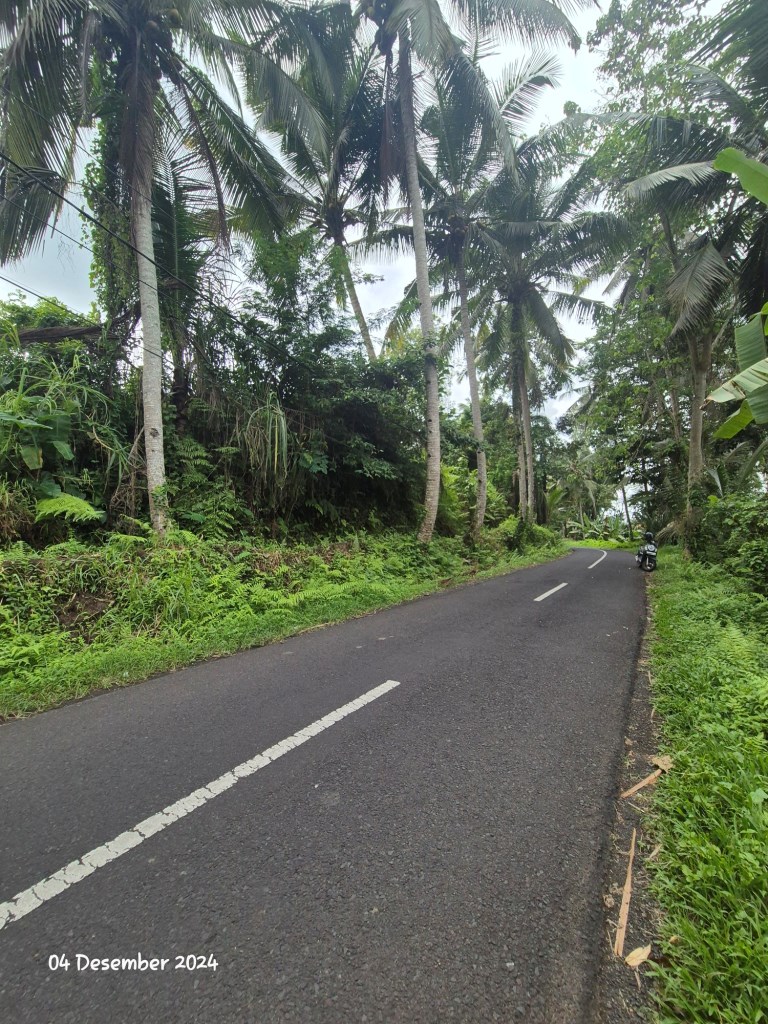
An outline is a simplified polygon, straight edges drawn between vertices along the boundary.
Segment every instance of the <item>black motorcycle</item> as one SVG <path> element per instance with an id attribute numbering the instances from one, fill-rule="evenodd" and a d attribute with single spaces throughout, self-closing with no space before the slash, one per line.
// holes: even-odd
<path id="1" fill-rule="evenodd" d="M 636 561 L 637 565 L 642 571 L 651 572 L 656 569 L 658 547 L 652 540 L 641 546 L 636 555 Z"/>

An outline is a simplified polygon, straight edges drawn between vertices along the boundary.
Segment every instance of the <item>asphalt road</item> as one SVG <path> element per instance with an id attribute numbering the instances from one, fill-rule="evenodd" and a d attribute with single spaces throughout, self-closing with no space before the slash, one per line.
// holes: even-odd
<path id="1" fill-rule="evenodd" d="M 586 1024 L 594 1019 L 594 982 L 601 938 L 603 869 L 634 668 L 643 623 L 644 589 L 631 553 L 578 551 L 556 562 L 437 595 L 0 726 L 0 1019 L 7 1024 L 99 1024 L 103 1022 L 297 1024 L 425 1024 L 526 1021 L 530 1024 Z M 399 683 L 335 721 L 327 718 L 314 736 L 299 732 L 389 680 Z M 92 970 L 91 960 L 138 958 L 165 960 L 164 968 Z M 223 776 L 229 787 L 195 801 L 177 802 Z M 130 831 L 166 808 L 163 830 Z M 68 864 L 67 884 L 48 880 Z M 301 744 L 273 747 L 298 732 Z M 267 749 L 272 761 L 250 759 Z"/>

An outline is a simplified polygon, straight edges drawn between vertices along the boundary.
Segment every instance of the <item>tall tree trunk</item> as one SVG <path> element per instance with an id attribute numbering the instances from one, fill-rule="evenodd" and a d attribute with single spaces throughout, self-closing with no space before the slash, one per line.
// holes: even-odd
<path id="1" fill-rule="evenodd" d="M 622 479 L 621 485 L 620 485 L 625 516 L 628 527 L 630 541 L 634 540 L 633 528 L 629 511 L 625 485 Z"/>
<path id="2" fill-rule="evenodd" d="M 514 427 L 517 458 L 516 483 L 516 501 L 514 505 L 516 513 L 520 518 L 524 518 L 524 513 L 527 491 L 527 481 L 525 451 L 516 380 L 514 376 L 506 383 L 512 393 Z"/>
<path id="3" fill-rule="evenodd" d="M 173 365 L 171 393 L 170 397 L 176 413 L 175 420 L 176 431 L 180 436 L 185 434 L 187 429 L 188 413 L 190 394 L 190 375 L 186 359 L 187 345 L 180 319 L 176 316 L 173 322 L 174 326 L 170 351 Z"/>
<path id="4" fill-rule="evenodd" d="M 693 385 L 693 391 L 690 414 L 688 482 L 688 511 L 692 509 L 691 492 L 704 473 L 703 434 L 703 412 L 702 407 L 706 398 L 708 376 L 711 364 L 712 346 L 712 333 L 706 333 L 699 343 L 694 338 L 689 339 L 689 347 Z"/>
<path id="5" fill-rule="evenodd" d="M 342 271 L 348 295 L 364 344 L 370 362 L 375 362 L 377 358 L 368 327 L 356 290 L 346 250 L 342 242 L 337 241 L 333 243 L 340 249 Z"/>
<path id="6" fill-rule="evenodd" d="M 462 252 L 459 257 L 457 272 L 460 302 L 460 313 L 469 388 L 474 438 L 477 443 L 477 490 L 475 514 L 472 531 L 475 541 L 479 539 L 483 525 L 487 499 L 487 462 L 484 447 L 484 436 L 474 349 L 469 317 L 466 277 Z"/>
<path id="7" fill-rule="evenodd" d="M 524 362 L 521 356 L 518 366 L 518 386 L 526 463 L 527 493 L 525 499 L 525 517 L 535 520 L 535 500 L 534 467 L 530 407 Z"/>
<path id="8" fill-rule="evenodd" d="M 662 360 L 662 365 L 667 384 L 670 405 L 668 411 L 665 404 L 665 410 L 668 414 L 670 420 L 674 438 L 679 442 L 682 440 L 682 435 L 680 423 L 680 415 L 679 402 L 677 388 L 673 380 L 666 360 Z M 665 353 L 668 357 L 669 355 L 665 345 Z"/>
<path id="9" fill-rule="evenodd" d="M 141 255 L 137 255 L 139 294 L 141 309 L 143 352 L 142 391 L 144 423 L 144 435 L 150 515 L 153 528 L 161 535 L 165 532 L 167 523 L 167 506 L 162 411 L 162 341 L 156 270 L 154 263 L 154 250 L 151 215 L 151 201 L 137 188 L 132 195 L 132 226 L 135 246 Z"/>
<path id="10" fill-rule="evenodd" d="M 431 539 L 437 514 L 440 486 L 440 454 L 439 383 L 428 268 L 426 236 L 418 173 L 417 144 L 414 109 L 413 86 L 409 37 L 405 29 L 399 32 L 399 67 L 400 101 L 408 198 L 412 216 L 417 292 L 420 310 L 420 321 L 424 347 L 426 403 L 426 467 L 425 510 L 417 538 L 427 544 Z"/>
<path id="11" fill-rule="evenodd" d="M 527 470 L 525 446 L 522 433 L 522 424 L 520 424 L 520 441 L 517 452 L 518 458 L 518 513 L 521 518 L 525 518 L 525 514 L 527 498 Z"/>

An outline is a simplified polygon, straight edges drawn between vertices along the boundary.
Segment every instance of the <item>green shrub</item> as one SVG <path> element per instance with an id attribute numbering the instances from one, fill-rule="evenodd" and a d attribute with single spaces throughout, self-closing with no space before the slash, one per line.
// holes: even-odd
<path id="1" fill-rule="evenodd" d="M 492 536 L 502 543 L 508 550 L 521 553 L 542 548 L 557 547 L 563 542 L 559 534 L 547 528 L 514 516 L 510 516 L 506 519 L 492 532 Z"/>
<path id="2" fill-rule="evenodd" d="M 692 554 L 699 560 L 711 564 L 720 564 L 730 572 L 744 580 L 752 589 L 768 596 L 768 494 L 734 494 L 719 498 L 712 495 L 689 539 Z"/>

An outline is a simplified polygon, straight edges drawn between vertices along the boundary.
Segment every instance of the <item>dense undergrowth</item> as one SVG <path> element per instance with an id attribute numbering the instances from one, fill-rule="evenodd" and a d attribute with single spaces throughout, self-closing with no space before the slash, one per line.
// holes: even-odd
<path id="1" fill-rule="evenodd" d="M 727 571 L 670 556 L 652 582 L 653 625 L 652 648 L 655 705 L 662 718 L 665 747 L 675 763 L 655 799 L 653 822 L 662 850 L 654 875 L 655 890 L 665 915 L 663 964 L 656 967 L 660 1020 L 667 1024 L 680 1021 L 749 1024 L 765 1021 L 768 1005 L 768 617 L 768 602 Z"/>
<path id="2" fill-rule="evenodd" d="M 96 688 L 129 683 L 213 655 L 222 655 L 394 603 L 452 584 L 552 558 L 564 550 L 558 537 L 546 529 L 510 519 L 489 533 L 481 545 L 470 549 L 458 538 L 439 538 L 424 548 L 409 534 L 390 532 L 378 535 L 357 533 L 345 539 L 302 545 L 207 541 L 184 531 L 171 534 L 164 544 L 147 537 L 112 534 L 101 547 L 71 541 L 36 552 L 22 544 L 10 549 L 0 558 L 0 717 L 17 716 L 50 707 Z"/>

